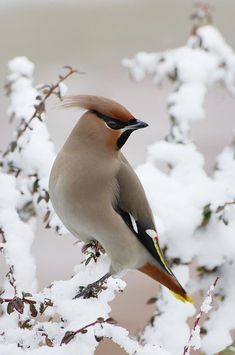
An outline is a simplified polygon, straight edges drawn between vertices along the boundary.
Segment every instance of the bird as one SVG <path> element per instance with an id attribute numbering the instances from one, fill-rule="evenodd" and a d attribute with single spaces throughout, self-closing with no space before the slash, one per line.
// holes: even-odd
<path id="1" fill-rule="evenodd" d="M 159 244 L 159 239 L 152 212 L 143 187 L 136 173 L 122 153 L 121 149 L 127 141 L 131 134 L 137 130 L 147 127 L 147 123 L 135 118 L 124 106 L 111 99 L 93 95 L 76 95 L 65 98 L 64 106 L 85 109 L 85 113 L 79 119 L 56 158 L 52 167 L 49 179 L 49 195 L 55 211 L 67 229 L 77 238 L 85 243 L 98 242 L 110 258 L 110 271 L 97 281 L 103 281 L 111 275 L 116 275 L 126 270 L 136 269 L 145 274 L 169 289 L 175 297 L 184 302 L 192 302 L 190 297 L 178 281 L 168 264 Z"/>

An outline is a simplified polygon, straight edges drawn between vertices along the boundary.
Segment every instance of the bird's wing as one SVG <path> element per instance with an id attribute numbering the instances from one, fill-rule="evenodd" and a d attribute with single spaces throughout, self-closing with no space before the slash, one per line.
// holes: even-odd
<path id="1" fill-rule="evenodd" d="M 164 258 L 158 242 L 158 237 L 153 219 L 153 216 L 142 185 L 138 177 L 128 162 L 122 154 L 121 157 L 121 167 L 117 177 L 119 188 L 119 199 L 116 206 L 117 211 L 128 226 L 139 240 L 156 260 L 168 273 L 172 274 Z"/>
<path id="2" fill-rule="evenodd" d="M 191 300 L 177 280 L 166 261 L 159 245 L 158 235 L 156 229 L 153 219 L 153 216 L 143 188 L 139 179 L 135 172 L 123 155 L 121 155 L 121 166 L 117 176 L 117 180 L 119 187 L 119 196 L 117 201 L 116 210 L 126 224 L 132 231 L 133 233 L 153 257 L 156 262 L 158 269 L 153 265 L 147 265 L 139 271 L 146 273 L 172 290 L 176 297 L 184 301 L 189 301 Z"/>
<path id="3" fill-rule="evenodd" d="M 132 231 L 138 239 L 144 246 L 149 252 L 161 267 L 169 274 L 173 276 L 173 274 L 164 257 L 159 245 L 157 232 L 153 229 L 150 229 L 146 223 L 142 220 L 136 220 L 131 213 L 124 210 L 117 206 L 117 211 L 127 225 Z"/>
<path id="4" fill-rule="evenodd" d="M 150 207 L 142 185 L 137 175 L 122 153 L 120 156 L 121 164 L 117 177 L 117 181 L 119 186 L 119 193 L 118 204 L 121 209 L 125 211 L 130 213 L 137 220 L 144 220 L 150 229 L 155 229 L 155 226 L 152 212 Z"/>

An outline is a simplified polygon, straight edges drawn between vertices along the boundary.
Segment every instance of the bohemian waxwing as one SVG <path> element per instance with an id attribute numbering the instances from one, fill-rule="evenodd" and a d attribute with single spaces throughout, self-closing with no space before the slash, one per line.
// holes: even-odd
<path id="1" fill-rule="evenodd" d="M 106 274 L 102 279 L 127 269 L 138 269 L 171 290 L 176 297 L 184 301 L 192 301 L 186 292 L 177 280 L 167 263 L 160 248 L 152 213 L 143 188 L 136 174 L 128 162 L 120 151 L 133 131 L 149 126 L 145 123 L 136 119 L 126 108 L 114 101 L 102 97 L 86 95 L 79 95 L 66 98 L 65 105 L 69 107 L 79 107 L 87 110 L 78 121 L 58 155 L 52 168 L 49 184 L 49 191 L 52 203 L 56 212 L 68 230 L 76 237 L 86 243 L 97 240 L 111 259 L 110 273 Z"/>

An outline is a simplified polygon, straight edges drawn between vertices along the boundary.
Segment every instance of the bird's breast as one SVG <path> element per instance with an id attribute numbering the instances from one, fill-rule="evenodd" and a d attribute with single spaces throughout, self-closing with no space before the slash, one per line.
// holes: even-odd
<path id="1" fill-rule="evenodd" d="M 52 203 L 55 210 L 62 221 L 72 234 L 82 239 L 81 234 L 88 235 L 92 233 L 94 229 L 94 225 L 101 218 L 108 206 L 112 205 L 115 198 L 116 182 L 115 178 L 117 166 L 112 162 L 107 166 L 106 170 L 101 168 L 101 162 L 98 160 L 81 159 L 81 156 L 67 156 L 64 154 L 59 154 L 52 168 L 49 185 L 49 190 Z"/>

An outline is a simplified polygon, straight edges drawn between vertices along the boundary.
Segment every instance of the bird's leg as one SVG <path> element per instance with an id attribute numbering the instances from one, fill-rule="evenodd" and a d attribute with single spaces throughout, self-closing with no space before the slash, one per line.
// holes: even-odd
<path id="1" fill-rule="evenodd" d="M 85 287 L 80 287 L 80 292 L 73 298 L 76 299 L 82 297 L 85 299 L 90 298 L 92 297 L 97 298 L 99 293 L 103 290 L 105 289 L 104 283 L 111 275 L 111 273 L 109 272 L 102 277 L 96 281 L 90 284 L 89 284 Z"/>

